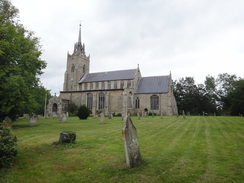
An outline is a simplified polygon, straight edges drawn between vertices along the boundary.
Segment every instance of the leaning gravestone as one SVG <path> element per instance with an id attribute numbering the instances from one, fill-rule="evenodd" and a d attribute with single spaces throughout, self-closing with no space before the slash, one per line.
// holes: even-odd
<path id="1" fill-rule="evenodd" d="M 142 160 L 140 152 L 139 144 L 138 139 L 137 132 L 135 126 L 134 126 L 130 117 L 127 117 L 126 122 L 125 120 L 125 125 L 122 131 L 124 142 L 124 146 L 126 158 L 126 163 L 128 167 L 132 168 L 137 166 L 141 164 Z"/>
<path id="2" fill-rule="evenodd" d="M 38 116 L 34 115 L 30 118 L 30 122 L 29 125 L 31 126 L 35 126 L 37 123 L 37 117 Z"/>
<path id="3" fill-rule="evenodd" d="M 104 114 L 102 112 L 100 115 L 100 124 L 104 124 Z"/>
<path id="4" fill-rule="evenodd" d="M 67 122 L 67 118 L 65 113 L 62 114 L 61 122 Z"/>
<path id="5" fill-rule="evenodd" d="M 12 120 L 7 116 L 6 116 L 3 122 L 2 126 L 5 127 L 12 129 Z"/>

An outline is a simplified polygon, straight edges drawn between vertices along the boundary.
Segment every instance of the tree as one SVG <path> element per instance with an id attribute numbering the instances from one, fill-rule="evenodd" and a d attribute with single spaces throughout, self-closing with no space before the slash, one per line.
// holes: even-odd
<path id="1" fill-rule="evenodd" d="M 204 85 L 200 84 L 196 85 L 193 77 L 185 77 L 185 78 L 178 79 L 180 80 L 174 82 L 174 92 L 178 108 L 180 113 L 184 110 L 186 112 L 190 112 L 190 114 L 192 114 L 197 115 L 202 114 L 203 111 L 207 113 L 212 113 L 212 114 L 216 111 L 216 107 L 215 102 L 212 97 L 206 90 Z"/>
<path id="2" fill-rule="evenodd" d="M 19 24 L 17 19 L 18 11 L 8 0 L 0 0 L 0 62 L 1 60 L 0 69 L 0 112 L 0 121 L 6 116 L 8 116 L 14 120 L 16 119 L 17 115 L 22 113 L 23 111 L 28 112 L 35 112 L 38 103 L 36 100 L 38 91 L 40 88 L 40 82 L 38 76 L 42 74 L 42 69 L 46 68 L 46 63 L 40 59 L 41 53 L 41 48 L 39 44 L 39 39 L 35 37 L 33 33 L 25 29 L 23 25 Z"/>

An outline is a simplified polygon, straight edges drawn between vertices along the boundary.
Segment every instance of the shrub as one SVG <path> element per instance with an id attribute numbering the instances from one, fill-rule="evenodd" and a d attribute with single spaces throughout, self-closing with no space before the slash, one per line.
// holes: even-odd
<path id="1" fill-rule="evenodd" d="M 85 105 L 81 105 L 78 110 L 78 114 L 76 115 L 80 118 L 78 119 L 87 119 L 88 115 L 89 117 L 90 111 Z"/>
<path id="2" fill-rule="evenodd" d="M 16 155 L 17 155 L 17 146 L 16 141 L 17 141 L 16 137 L 14 137 L 12 136 L 10 128 L 0 127 L 0 168 L 12 166 L 13 163 Z"/>

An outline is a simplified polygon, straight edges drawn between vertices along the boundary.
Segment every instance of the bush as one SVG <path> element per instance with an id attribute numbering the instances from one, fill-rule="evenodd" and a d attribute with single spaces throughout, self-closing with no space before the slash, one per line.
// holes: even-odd
<path id="1" fill-rule="evenodd" d="M 78 110 L 78 114 L 76 115 L 80 118 L 78 119 L 87 119 L 88 115 L 89 117 L 90 111 L 85 105 L 81 105 Z"/>
<path id="2" fill-rule="evenodd" d="M 12 136 L 10 128 L 6 128 L 2 127 L 2 129 L 0 126 L 0 168 L 12 166 L 13 163 L 16 155 L 17 155 L 17 146 L 16 141 L 17 141 L 16 137 L 14 137 Z"/>

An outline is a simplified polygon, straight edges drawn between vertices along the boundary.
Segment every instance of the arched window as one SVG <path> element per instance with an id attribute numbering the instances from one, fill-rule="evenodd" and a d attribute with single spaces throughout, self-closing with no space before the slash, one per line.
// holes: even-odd
<path id="1" fill-rule="evenodd" d="M 98 100 L 98 107 L 99 111 L 100 109 L 104 109 L 105 105 L 105 94 L 103 93 L 99 93 Z"/>
<path id="2" fill-rule="evenodd" d="M 71 68 L 71 72 L 74 72 L 75 67 L 74 64 L 73 64 Z"/>
<path id="3" fill-rule="evenodd" d="M 153 95 L 150 97 L 151 109 L 152 110 L 159 110 L 159 97 L 157 95 Z"/>
<path id="4" fill-rule="evenodd" d="M 84 64 L 83 67 L 83 73 L 85 73 L 85 69 L 86 69 Z"/>
<path id="5" fill-rule="evenodd" d="M 93 95 L 90 93 L 88 93 L 87 96 L 87 106 L 91 111 L 92 109 L 93 99 Z"/>
<path id="6" fill-rule="evenodd" d="M 140 108 L 140 100 L 138 96 L 135 101 L 135 108 L 138 108 L 136 109 Z"/>

